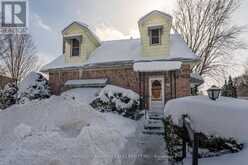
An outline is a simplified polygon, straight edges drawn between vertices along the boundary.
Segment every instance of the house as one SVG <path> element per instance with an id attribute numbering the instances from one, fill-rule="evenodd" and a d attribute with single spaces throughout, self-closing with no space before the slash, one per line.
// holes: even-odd
<path id="1" fill-rule="evenodd" d="M 149 13 L 143 17 L 138 21 L 138 25 L 140 33 L 140 39 L 131 39 L 108 41 L 101 42 L 88 25 L 78 22 L 73 22 L 62 31 L 63 39 L 63 55 L 59 57 L 42 68 L 42 72 L 49 73 L 49 81 L 54 93 L 59 94 L 64 85 L 76 85 L 88 87 L 93 87 L 100 84 L 104 85 L 108 83 L 130 89 L 139 93 L 143 101 L 142 104 L 145 108 L 153 108 L 163 106 L 169 99 L 191 95 L 191 69 L 195 63 L 199 62 L 199 58 L 187 47 L 187 45 L 177 32 L 172 33 L 172 16 L 157 10 Z"/>

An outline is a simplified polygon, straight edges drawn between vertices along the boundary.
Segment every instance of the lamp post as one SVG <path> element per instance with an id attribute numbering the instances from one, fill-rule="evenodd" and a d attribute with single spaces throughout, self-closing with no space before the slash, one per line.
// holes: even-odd
<path id="1" fill-rule="evenodd" d="M 215 86 L 212 86 L 211 88 L 207 90 L 208 95 L 211 100 L 215 100 L 218 99 L 221 91 L 221 89 Z"/>

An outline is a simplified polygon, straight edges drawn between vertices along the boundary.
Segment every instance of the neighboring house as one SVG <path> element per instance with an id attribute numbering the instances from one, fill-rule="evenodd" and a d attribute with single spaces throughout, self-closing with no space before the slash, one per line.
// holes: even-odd
<path id="1" fill-rule="evenodd" d="M 247 70 L 244 74 L 235 78 L 234 79 L 233 84 L 234 82 L 234 85 L 237 89 L 237 97 L 242 98 L 248 99 L 248 72 Z"/>
<path id="2" fill-rule="evenodd" d="M 169 100 L 173 98 L 187 96 L 191 94 L 191 87 L 190 80 L 191 69 L 196 62 L 199 62 L 199 58 L 187 47 L 187 45 L 178 33 L 171 34 L 172 16 L 159 11 L 152 11 L 140 19 L 138 23 L 141 39 L 132 39 L 108 41 L 101 42 L 98 38 L 89 28 L 86 24 L 78 22 L 74 22 L 68 26 L 62 31 L 63 39 L 63 53 L 64 54 L 42 68 L 42 72 L 49 73 L 49 81 L 54 94 L 59 94 L 65 83 L 68 85 L 83 86 L 90 87 L 102 84 L 103 86 L 108 83 L 126 88 L 131 89 L 139 93 L 144 100 L 143 104 L 146 108 L 150 108 L 163 106 Z"/>
<path id="3" fill-rule="evenodd" d="M 0 75 L 0 89 L 3 89 L 7 83 L 13 82 L 14 81 L 10 78 L 4 75 Z"/>

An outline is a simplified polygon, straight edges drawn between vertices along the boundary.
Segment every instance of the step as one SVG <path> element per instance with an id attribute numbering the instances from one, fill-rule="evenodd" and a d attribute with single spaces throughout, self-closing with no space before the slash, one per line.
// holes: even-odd
<path id="1" fill-rule="evenodd" d="M 163 136 L 166 134 L 162 131 L 143 131 L 143 134 L 150 135 L 156 135 Z"/>
<path id="2" fill-rule="evenodd" d="M 163 127 L 159 126 L 144 126 L 144 129 L 147 130 L 160 130 L 165 129 Z"/>
<path id="3" fill-rule="evenodd" d="M 149 119 L 152 120 L 162 120 L 163 118 L 164 117 L 159 117 L 149 116 Z"/>

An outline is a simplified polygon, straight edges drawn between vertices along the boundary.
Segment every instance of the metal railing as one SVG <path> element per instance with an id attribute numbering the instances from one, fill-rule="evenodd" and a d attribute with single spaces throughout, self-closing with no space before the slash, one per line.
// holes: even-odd
<path id="1" fill-rule="evenodd" d="M 183 159 L 186 158 L 187 150 L 186 152 L 187 143 L 187 139 L 189 139 L 189 140 L 192 145 L 193 150 L 192 153 L 192 165 L 198 165 L 198 156 L 199 140 L 199 133 L 196 132 L 192 129 L 191 122 L 188 116 L 187 115 L 183 115 L 183 144 L 183 148 L 182 155 Z"/>

